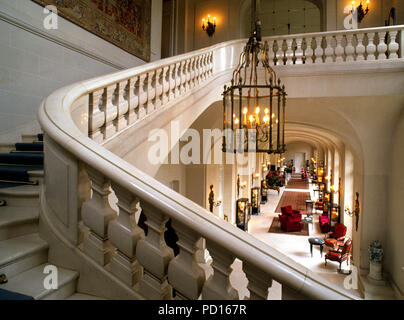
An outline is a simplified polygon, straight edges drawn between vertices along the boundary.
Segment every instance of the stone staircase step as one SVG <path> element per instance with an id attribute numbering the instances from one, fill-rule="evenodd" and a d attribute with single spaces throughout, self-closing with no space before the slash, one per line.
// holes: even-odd
<path id="1" fill-rule="evenodd" d="M 24 134 L 22 135 L 21 136 L 21 142 L 26 143 L 31 143 L 33 141 L 38 139 L 38 138 L 37 134 Z"/>
<path id="2" fill-rule="evenodd" d="M 40 185 L 21 185 L 21 186 L 5 188 L 0 188 L 0 199 L 5 200 L 8 206 L 15 207 L 39 207 L 39 203 Z"/>
<path id="3" fill-rule="evenodd" d="M 0 241 L 0 274 L 5 274 L 9 279 L 23 272 L 46 262 L 48 257 L 48 244 L 35 233 Z"/>
<path id="4" fill-rule="evenodd" d="M 32 297 L 37 300 L 60 300 L 65 299 L 75 294 L 76 284 L 79 274 L 78 272 L 59 267 L 57 267 L 58 289 L 46 289 L 44 285 L 44 280 L 48 275 L 43 272 L 45 268 L 50 263 L 44 263 L 19 274 L 14 277 L 10 278 L 6 284 L 0 285 L 0 288 L 27 295 Z"/>
<path id="5" fill-rule="evenodd" d="M 32 181 L 38 181 L 39 184 L 43 184 L 44 176 L 44 170 L 35 170 L 31 171 L 28 171 L 29 176 L 29 180 Z"/>
<path id="6" fill-rule="evenodd" d="M 0 153 L 8 153 L 15 148 L 15 143 L 3 142 L 1 142 L 0 145 Z"/>
<path id="7" fill-rule="evenodd" d="M 86 294 L 80 293 L 74 293 L 74 294 L 67 298 L 66 300 L 107 300 L 107 299 L 100 297 Z"/>
<path id="8" fill-rule="evenodd" d="M 17 237 L 24 235 L 35 233 L 38 231 L 39 209 L 37 208 L 19 207 L 15 207 L 5 206 L 0 208 L 0 241 Z"/>

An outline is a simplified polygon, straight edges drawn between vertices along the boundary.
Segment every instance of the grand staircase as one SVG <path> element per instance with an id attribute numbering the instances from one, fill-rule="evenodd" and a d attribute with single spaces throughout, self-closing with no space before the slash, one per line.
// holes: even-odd
<path id="1" fill-rule="evenodd" d="M 44 175 L 43 166 L 43 138 L 42 134 L 32 136 L 22 136 L 22 142 L 11 144 L 1 144 L 0 149 L 0 198 L 1 202 L 0 213 L 0 274 L 3 283 L 0 283 L 0 299 L 17 299 L 30 297 L 36 299 L 66 299 L 91 300 L 100 298 L 76 292 L 79 272 L 57 267 L 58 277 L 58 289 L 46 289 L 44 285 L 44 278 L 49 275 L 43 272 L 48 264 L 48 243 L 41 239 L 38 233 L 39 215 L 39 197 Z"/>

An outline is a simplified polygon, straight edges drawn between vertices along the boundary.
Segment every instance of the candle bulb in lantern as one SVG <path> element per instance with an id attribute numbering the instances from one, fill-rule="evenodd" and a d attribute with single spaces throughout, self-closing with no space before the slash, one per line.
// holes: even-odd
<path id="1" fill-rule="evenodd" d="M 256 113 L 255 120 L 257 125 L 260 125 L 259 116 L 260 108 L 258 105 L 255 110 L 255 115 Z"/>
<path id="2" fill-rule="evenodd" d="M 245 106 L 243 110 L 244 119 L 243 124 L 246 125 L 247 123 L 247 109 Z"/>

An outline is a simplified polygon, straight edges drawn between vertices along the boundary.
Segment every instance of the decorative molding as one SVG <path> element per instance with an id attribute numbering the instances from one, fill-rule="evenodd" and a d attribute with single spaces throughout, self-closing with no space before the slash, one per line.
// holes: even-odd
<path id="1" fill-rule="evenodd" d="M 15 26 L 26 31 L 62 46 L 69 49 L 84 55 L 90 58 L 105 64 L 114 68 L 118 70 L 122 70 L 127 68 L 127 67 L 115 63 L 99 55 L 93 53 L 79 46 L 72 43 L 61 38 L 46 32 L 23 21 L 17 18 L 11 16 L 1 11 L 0 12 L 0 20 Z"/>

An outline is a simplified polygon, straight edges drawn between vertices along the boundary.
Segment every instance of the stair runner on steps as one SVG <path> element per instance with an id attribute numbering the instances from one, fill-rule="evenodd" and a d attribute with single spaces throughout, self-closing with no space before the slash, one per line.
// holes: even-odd
<path id="1" fill-rule="evenodd" d="M 11 196 L 6 207 L 0 208 L 0 300 L 64 299 L 75 300 L 98 300 L 102 298 L 77 292 L 77 283 L 79 276 L 79 272 L 58 266 L 58 289 L 45 289 L 44 282 L 45 275 L 44 270 L 48 264 L 48 244 L 38 234 L 39 210 L 35 201 L 28 201 L 30 198 L 39 198 L 38 185 L 31 186 L 33 176 L 41 177 L 43 172 L 43 135 L 39 134 L 36 141 L 29 143 L 15 143 L 15 149 L 7 153 L 0 154 L 0 188 L 5 188 L 0 191 L 2 195 L 18 195 L 15 199 Z"/>
<path id="2" fill-rule="evenodd" d="M 0 188 L 6 188 L 29 184 L 37 184 L 37 181 L 31 181 L 29 175 L 29 171 L 43 170 L 43 134 L 38 134 L 37 136 L 38 140 L 31 143 L 15 143 L 15 150 L 13 150 L 8 153 L 0 153 Z M 5 204 L 0 201 L 0 206 Z"/>

